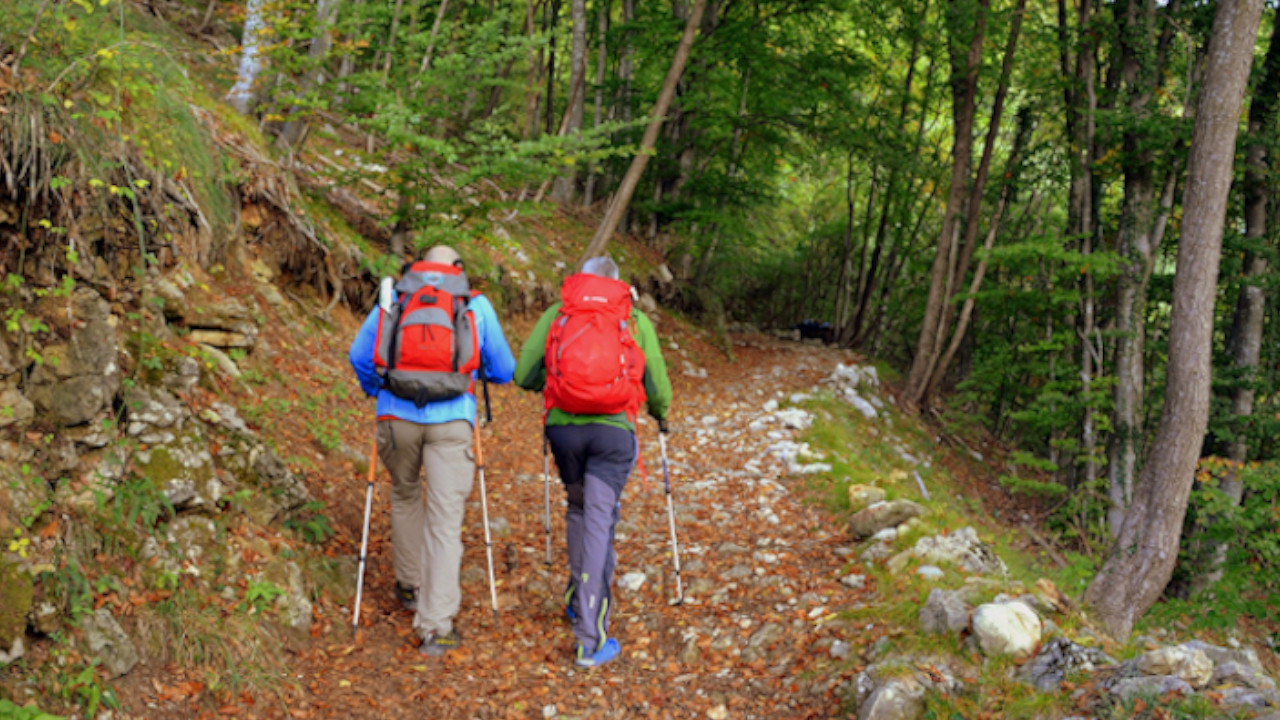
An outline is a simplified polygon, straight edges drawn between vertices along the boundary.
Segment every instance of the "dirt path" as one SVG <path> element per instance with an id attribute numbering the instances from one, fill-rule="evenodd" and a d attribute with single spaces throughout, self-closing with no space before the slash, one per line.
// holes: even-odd
<path id="1" fill-rule="evenodd" d="M 300 691 L 288 700 L 292 717 L 561 718 L 802 718 L 835 716 L 841 706 L 834 687 L 854 674 L 852 664 L 832 660 L 832 636 L 860 645 L 830 614 L 857 601 L 860 592 L 840 585 L 842 534 L 835 519 L 805 497 L 804 480 L 782 476 L 782 464 L 766 452 L 770 445 L 795 435 L 777 424 L 749 429 L 769 399 L 809 388 L 848 355 L 812 346 L 755 337 L 739 341 L 732 364 L 708 348 L 665 351 L 676 389 L 670 451 L 687 603 L 676 607 L 665 502 L 654 424 L 640 431 L 648 486 L 634 472 L 624 497 L 618 541 L 618 578 L 641 573 L 645 581 L 636 591 L 617 587 L 613 629 L 624 650 L 619 661 L 587 672 L 571 666 L 573 638 L 558 598 L 566 573 L 563 546 L 563 489 L 553 483 L 553 567 L 544 567 L 539 397 L 504 386 L 493 391 L 494 421 L 484 432 L 490 512 L 496 522 L 504 518 L 512 530 L 493 539 L 501 608 L 496 622 L 490 611 L 477 490 L 464 529 L 463 606 L 457 621 L 464 647 L 440 661 L 424 658 L 412 647 L 411 616 L 393 601 L 384 478 L 380 484 L 359 646 L 331 642 L 342 636 L 341 617 L 325 617 L 333 631 L 300 655 L 294 669 Z M 359 539 L 363 486 L 353 481 L 327 498 L 343 537 Z M 706 362 L 685 364 L 690 355 Z"/>

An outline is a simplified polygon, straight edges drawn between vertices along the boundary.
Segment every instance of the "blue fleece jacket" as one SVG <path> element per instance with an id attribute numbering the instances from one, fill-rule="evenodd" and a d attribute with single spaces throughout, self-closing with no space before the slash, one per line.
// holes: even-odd
<path id="1" fill-rule="evenodd" d="M 355 338 L 349 352 L 349 361 L 364 392 L 369 396 L 377 396 L 376 412 L 378 419 L 394 418 L 422 424 L 439 424 L 462 419 L 474 424 L 477 406 L 475 395 L 468 393 L 448 400 L 429 403 L 419 409 L 411 400 L 397 397 L 382 387 L 382 380 L 376 371 L 373 359 L 376 337 L 379 308 L 375 307 L 369 314 Z M 482 295 L 473 298 L 469 305 L 475 318 L 481 354 L 481 368 L 487 381 L 504 385 L 512 379 L 516 363 L 493 308 L 487 298 Z"/>

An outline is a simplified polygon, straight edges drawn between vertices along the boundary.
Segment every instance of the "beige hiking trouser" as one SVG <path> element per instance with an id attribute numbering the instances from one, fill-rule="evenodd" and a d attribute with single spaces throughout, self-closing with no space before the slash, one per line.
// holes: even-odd
<path id="1" fill-rule="evenodd" d="M 466 501 L 472 491 L 475 460 L 472 444 L 472 425 L 463 419 L 434 425 L 392 419 L 378 421 L 377 442 L 379 457 L 392 476 L 391 503 L 392 539 L 396 580 L 403 585 L 418 588 L 418 603 L 413 625 L 423 637 L 448 634 L 460 605 L 459 575 L 462 552 L 461 532 Z M 425 507 L 419 468 L 425 469 Z"/>

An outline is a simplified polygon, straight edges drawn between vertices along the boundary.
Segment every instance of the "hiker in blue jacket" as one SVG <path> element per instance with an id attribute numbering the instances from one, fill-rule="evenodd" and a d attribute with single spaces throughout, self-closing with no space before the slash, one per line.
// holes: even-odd
<path id="1" fill-rule="evenodd" d="M 392 393 L 375 363 L 381 310 L 376 306 L 367 316 L 350 349 L 349 359 L 364 393 L 376 399 L 378 456 L 392 477 L 391 516 L 396 594 L 405 608 L 415 610 L 413 626 L 422 640 L 421 653 L 439 657 L 460 645 L 460 637 L 452 622 L 460 606 L 459 574 L 462 554 L 461 529 L 467 499 L 472 491 L 475 468 L 473 425 L 477 420 L 477 400 L 471 390 L 451 398 L 421 404 Z M 511 381 L 516 363 L 490 301 L 482 295 L 474 295 L 467 306 L 474 319 L 481 368 L 471 376 L 502 384 Z M 438 245 L 427 252 L 422 262 L 463 268 L 456 250 Z M 425 505 L 419 473 L 425 470 Z"/>

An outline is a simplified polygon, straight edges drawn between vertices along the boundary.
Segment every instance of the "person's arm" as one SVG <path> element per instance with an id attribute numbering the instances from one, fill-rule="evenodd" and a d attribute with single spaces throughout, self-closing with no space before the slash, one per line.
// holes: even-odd
<path id="1" fill-rule="evenodd" d="M 489 300 L 482 295 L 476 297 L 470 305 L 480 321 L 484 336 L 480 338 L 483 379 L 498 384 L 510 383 L 515 367 L 515 360 L 495 312 Z"/>
<path id="2" fill-rule="evenodd" d="M 377 374 L 374 362 L 374 345 L 376 341 L 379 309 L 374 308 L 365 319 L 352 344 L 349 353 L 349 361 L 362 389 L 369 397 L 376 397 L 382 385 L 382 378 Z"/>
<path id="3" fill-rule="evenodd" d="M 555 303 L 545 311 L 531 332 L 523 346 L 515 372 L 515 382 L 522 388 L 533 391 L 540 391 L 544 387 L 546 375 L 544 361 L 545 347 L 551 324 L 559 313 L 560 303 Z"/>
<path id="4" fill-rule="evenodd" d="M 637 335 L 637 343 L 645 354 L 644 384 L 647 397 L 648 409 L 651 416 L 660 421 L 664 421 L 671 404 L 673 392 L 658 338 L 651 321 L 644 313 L 637 311 L 635 315 Z"/>

